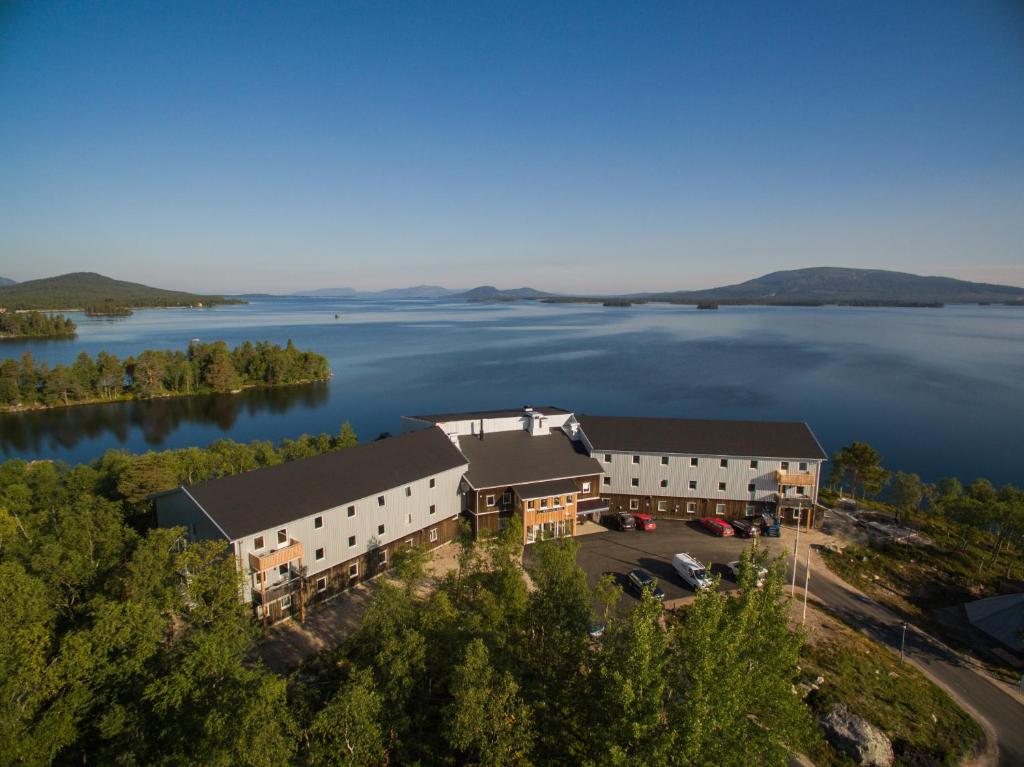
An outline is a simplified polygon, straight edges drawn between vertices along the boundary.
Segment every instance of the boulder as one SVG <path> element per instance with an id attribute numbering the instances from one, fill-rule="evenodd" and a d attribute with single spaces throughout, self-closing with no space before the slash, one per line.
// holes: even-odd
<path id="1" fill-rule="evenodd" d="M 840 752 L 864 767 L 891 767 L 894 756 L 891 742 L 885 734 L 862 718 L 850 712 L 844 704 L 835 704 L 822 721 L 826 736 L 831 744 Z"/>

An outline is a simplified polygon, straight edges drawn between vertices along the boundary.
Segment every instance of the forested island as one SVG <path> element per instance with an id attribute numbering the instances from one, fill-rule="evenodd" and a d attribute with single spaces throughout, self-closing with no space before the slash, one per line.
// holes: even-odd
<path id="1" fill-rule="evenodd" d="M 0 286 L 0 305 L 10 309 L 86 310 L 91 307 L 112 307 L 118 309 L 126 309 L 146 307 L 208 307 L 223 304 L 237 304 L 246 302 L 217 295 L 204 295 L 162 289 L 136 283 L 113 279 L 96 273 L 80 272 Z"/>
<path id="2" fill-rule="evenodd" d="M 58 407 L 131 399 L 233 392 L 249 387 L 286 385 L 325 380 L 331 375 L 327 359 L 321 354 L 297 349 L 290 340 L 285 347 L 267 342 L 246 342 L 230 351 L 223 341 L 206 344 L 193 342 L 186 351 L 148 350 L 124 360 L 102 351 L 94 358 L 83 351 L 71 366 L 38 364 L 27 351 L 20 360 L 8 359 L 0 363 L 0 411 Z"/>
<path id="3" fill-rule="evenodd" d="M 0 314 L 0 338 L 33 337 L 70 337 L 76 335 L 76 326 L 74 322 L 60 314 L 49 314 L 38 311 L 16 312 L 5 311 Z"/>

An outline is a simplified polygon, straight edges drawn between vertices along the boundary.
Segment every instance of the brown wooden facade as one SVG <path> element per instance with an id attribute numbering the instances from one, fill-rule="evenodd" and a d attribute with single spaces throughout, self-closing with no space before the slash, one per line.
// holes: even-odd
<path id="1" fill-rule="evenodd" d="M 774 513 L 781 508 L 780 521 L 784 524 L 795 524 L 800 512 L 795 510 L 803 507 L 803 519 L 806 524 L 808 510 L 811 506 L 808 499 L 789 498 L 780 504 L 774 501 L 770 502 L 727 499 L 712 499 L 702 498 L 603 493 L 602 497 L 609 501 L 610 512 L 645 513 L 657 518 L 682 519 L 699 519 L 705 517 L 717 517 L 727 520 L 757 518 L 764 512 Z M 817 523 L 819 515 L 816 509 L 811 522 L 812 526 Z M 720 504 L 725 505 L 724 514 L 718 514 L 716 508 Z M 687 511 L 690 503 L 695 504 L 694 512 Z"/>
<path id="2" fill-rule="evenodd" d="M 531 525 L 568 519 L 565 512 L 571 506 L 571 536 L 576 534 L 576 505 L 579 500 L 601 498 L 600 489 L 601 475 L 596 474 L 570 478 L 577 488 L 577 492 L 562 497 L 558 505 L 562 507 L 558 512 L 548 511 L 542 514 L 539 499 L 532 509 L 516 493 L 516 487 L 529 487 L 529 483 L 479 489 L 467 487 L 464 495 L 466 515 L 469 519 L 474 535 L 478 538 L 481 534 L 496 532 L 504 528 L 512 517 L 519 515 L 523 523 L 524 543 L 527 537 L 527 529 Z M 547 508 L 555 506 L 553 495 L 547 499 Z M 570 504 L 564 501 L 572 499 Z M 584 492 L 584 487 L 590 488 Z"/>

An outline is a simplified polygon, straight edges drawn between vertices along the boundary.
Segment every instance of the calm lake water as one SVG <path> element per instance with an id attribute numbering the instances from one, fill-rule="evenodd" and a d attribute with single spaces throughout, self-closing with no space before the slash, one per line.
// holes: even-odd
<path id="1" fill-rule="evenodd" d="M 916 472 L 929 479 L 950 475 L 1024 484 L 1024 308 L 959 306 L 935 309 L 722 307 L 718 312 L 659 305 L 613 308 L 589 305 L 472 304 L 431 301 L 364 302 L 347 300 L 275 298 L 208 310 L 145 309 L 126 319 L 104 320 L 72 315 L 79 327 L 78 339 L 58 341 L 8 341 L 0 344 L 0 356 L 15 357 L 26 351 L 49 363 L 69 362 L 80 352 L 110 351 L 124 357 L 149 348 L 184 349 L 192 338 L 236 344 L 248 339 L 295 343 L 326 355 L 336 376 L 327 384 L 247 392 L 239 395 L 123 403 L 0 416 L 0 452 L 3 456 L 88 461 L 114 446 L 134 451 L 205 444 L 219 438 L 277 440 L 307 432 L 335 431 L 348 418 L 364 440 L 401 429 L 401 414 L 551 404 L 590 413 L 808 421 L 829 453 L 854 439 L 865 440 L 880 449 L 888 466 Z"/>

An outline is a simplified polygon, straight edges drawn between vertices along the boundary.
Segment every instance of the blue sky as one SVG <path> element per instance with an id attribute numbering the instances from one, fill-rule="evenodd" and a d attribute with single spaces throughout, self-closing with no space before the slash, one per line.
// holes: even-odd
<path id="1" fill-rule="evenodd" d="M 286 290 L 333 286 L 373 288 L 414 284 L 532 286 L 570 292 L 704 287 L 738 281 L 777 269 L 830 265 L 884 268 L 1024 285 L 1024 5 L 1015 1 L 813 2 L 802 3 L 282 3 L 14 2 L 0 7 L 0 275 L 22 280 L 82 269 L 184 290 Z"/>

